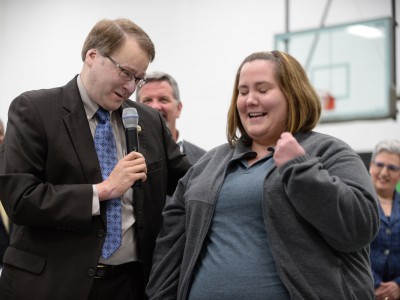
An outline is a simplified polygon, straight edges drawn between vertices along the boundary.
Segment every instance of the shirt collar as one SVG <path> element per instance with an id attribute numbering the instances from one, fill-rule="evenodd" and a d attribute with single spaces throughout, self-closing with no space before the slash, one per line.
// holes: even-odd
<path id="1" fill-rule="evenodd" d="M 78 87 L 82 100 L 87 118 L 89 120 L 91 120 L 95 115 L 100 106 L 90 98 L 83 83 L 80 75 L 78 75 L 77 79 L 77 83 Z M 111 115 L 112 117 L 112 113 L 111 111 Z"/>

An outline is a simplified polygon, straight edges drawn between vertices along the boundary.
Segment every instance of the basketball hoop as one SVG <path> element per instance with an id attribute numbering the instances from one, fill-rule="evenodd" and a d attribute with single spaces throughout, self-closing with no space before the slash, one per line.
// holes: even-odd
<path id="1" fill-rule="evenodd" d="M 332 94 L 327 91 L 322 91 L 324 92 L 319 92 L 319 95 L 321 103 L 322 109 L 326 111 L 331 111 L 335 109 L 335 98 Z"/>

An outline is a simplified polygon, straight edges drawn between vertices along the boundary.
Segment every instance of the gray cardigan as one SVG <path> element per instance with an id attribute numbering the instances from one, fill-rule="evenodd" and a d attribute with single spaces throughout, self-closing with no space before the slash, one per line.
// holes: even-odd
<path id="1" fill-rule="evenodd" d="M 296 138 L 305 150 L 306 155 L 293 159 L 279 168 L 274 167 L 266 178 L 264 186 L 263 211 L 272 253 L 275 260 L 280 278 L 290 294 L 291 299 L 344 299 L 374 299 L 373 284 L 369 260 L 369 245 L 377 232 L 379 225 L 379 218 L 375 192 L 368 173 L 360 157 L 345 143 L 333 137 L 314 132 L 297 134 Z M 208 152 L 188 172 L 180 181 L 173 197 L 168 201 L 163 213 L 164 220 L 163 227 L 158 238 L 153 260 L 153 266 L 147 290 L 150 299 L 186 299 L 194 272 L 194 267 L 198 258 L 212 219 L 216 200 L 231 160 L 247 155 L 252 150 L 239 141 L 235 148 L 231 148 L 227 143 Z"/>

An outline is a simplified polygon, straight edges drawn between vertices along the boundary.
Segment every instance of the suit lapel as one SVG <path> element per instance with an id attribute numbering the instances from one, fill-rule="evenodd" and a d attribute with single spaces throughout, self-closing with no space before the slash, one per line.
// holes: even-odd
<path id="1" fill-rule="evenodd" d="M 395 196 L 394 194 L 392 208 L 391 218 L 390 222 L 393 224 L 400 221 L 400 198 L 398 194 L 396 194 Z"/>
<path id="2" fill-rule="evenodd" d="M 101 171 L 91 132 L 83 104 L 79 91 L 76 77 L 68 83 L 64 88 L 63 108 L 68 112 L 64 115 L 63 120 L 68 132 L 82 168 L 85 177 L 86 183 L 94 184 L 102 181 Z M 101 218 L 104 224 L 106 224 L 106 216 L 105 209 L 100 209 L 101 214 Z M 104 205 L 104 201 L 99 204 Z"/>
<path id="3" fill-rule="evenodd" d="M 64 87 L 64 94 L 63 105 L 66 110 L 70 112 L 64 116 L 64 122 L 69 133 L 71 140 L 81 164 L 83 173 L 85 174 L 86 182 L 89 183 L 97 183 L 102 181 L 101 172 L 92 136 L 84 108 L 77 85 L 76 77 Z"/>
<path id="4" fill-rule="evenodd" d="M 382 222 L 388 225 L 390 223 L 392 227 L 394 223 L 395 223 L 400 221 L 400 196 L 399 194 L 395 194 L 393 200 L 392 209 L 390 218 L 390 222 L 388 219 L 385 215 L 383 210 L 380 205 L 381 204 L 378 204 L 379 208 L 379 214 L 381 222 Z"/>

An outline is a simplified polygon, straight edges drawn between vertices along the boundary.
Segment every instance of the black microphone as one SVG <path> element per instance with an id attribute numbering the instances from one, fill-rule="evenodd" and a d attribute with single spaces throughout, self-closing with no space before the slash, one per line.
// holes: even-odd
<path id="1" fill-rule="evenodd" d="M 127 153 L 133 152 L 131 151 L 139 152 L 139 146 L 138 131 L 140 131 L 140 127 L 138 124 L 139 117 L 136 108 L 130 107 L 128 108 L 123 109 L 122 117 L 122 121 L 125 129 L 125 135 L 126 139 Z M 140 186 L 140 181 L 136 181 L 132 187 L 139 186 Z"/>

